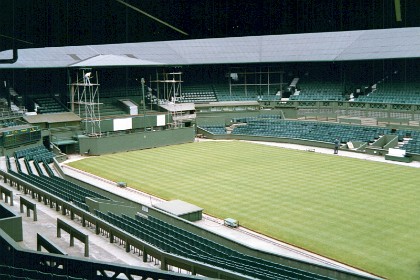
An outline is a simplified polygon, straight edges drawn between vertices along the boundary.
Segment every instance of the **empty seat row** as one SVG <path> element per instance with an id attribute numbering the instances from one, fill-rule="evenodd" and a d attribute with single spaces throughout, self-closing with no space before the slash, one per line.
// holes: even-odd
<path id="1" fill-rule="evenodd" d="M 99 211 L 95 211 L 97 216 L 111 223 L 157 247 L 167 252 L 185 257 L 211 265 L 243 274 L 260 279 L 329 279 L 328 277 L 322 276 L 255 257 L 246 255 L 193 233 L 150 216 L 146 217 L 136 216 L 136 218 L 132 218 L 126 215 L 117 215 L 111 212 L 106 214 Z"/>
<path id="2" fill-rule="evenodd" d="M 18 159 L 24 157 L 28 159 L 29 160 L 41 160 L 39 161 L 45 160 L 50 163 L 55 156 L 56 155 L 52 152 L 48 151 L 45 147 L 46 146 L 36 146 L 38 147 L 33 147 L 19 150 L 15 151 L 14 156 Z"/>
<path id="3" fill-rule="evenodd" d="M 54 97 L 39 97 L 34 99 L 34 100 L 38 105 L 37 112 L 41 114 L 52 113 L 62 112 L 66 112 L 68 110 L 62 106 Z"/>
<path id="4" fill-rule="evenodd" d="M 200 126 L 200 128 L 212 134 L 217 135 L 221 135 L 226 134 L 226 129 L 224 125 L 207 125 L 205 126 Z"/>
<path id="5" fill-rule="evenodd" d="M 103 199 L 108 199 L 107 197 L 96 192 L 83 187 L 54 175 L 46 160 L 42 161 L 42 162 L 47 174 L 46 175 L 39 165 L 38 160 L 33 162 L 39 176 L 35 175 L 30 164 L 28 159 L 25 157 L 23 161 L 26 167 L 27 173 L 22 172 L 21 164 L 18 158 L 15 160 L 17 172 L 15 172 L 11 169 L 10 158 L 6 156 L 6 164 L 9 172 L 18 177 L 58 197 L 67 201 L 72 201 L 80 204 L 80 207 L 84 207 L 85 199 L 87 197 L 91 197 Z M 16 152 L 20 154 L 21 150 Z"/>
<path id="6" fill-rule="evenodd" d="M 362 126 L 355 126 L 327 123 L 280 120 L 274 120 L 260 119 L 256 119 L 247 119 L 241 120 L 247 125 L 238 126 L 233 129 L 232 134 L 240 135 L 240 134 L 256 136 L 264 136 L 288 138 L 309 140 L 333 143 L 336 138 L 339 138 L 343 143 L 351 141 L 369 142 L 373 142 L 382 135 L 391 133 L 391 129 Z M 399 135 L 399 140 L 402 140 Z"/>

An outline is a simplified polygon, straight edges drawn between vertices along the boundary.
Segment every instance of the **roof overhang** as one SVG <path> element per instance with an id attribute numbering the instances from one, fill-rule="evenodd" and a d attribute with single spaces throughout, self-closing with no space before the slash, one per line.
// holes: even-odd
<path id="1" fill-rule="evenodd" d="M 334 32 L 240 37 L 187 40 L 98 45 L 55 47 L 28 49 L 19 49 L 19 59 L 13 64 L 1 64 L 0 68 L 9 69 L 87 67 L 147 66 L 195 65 L 216 64 L 232 64 L 298 62 L 343 61 L 389 59 L 420 58 L 420 27 L 403 28 Z M 12 50 L 0 52 L 0 59 L 11 58 Z"/>
<path id="2" fill-rule="evenodd" d="M 141 59 L 124 55 L 101 54 L 96 56 L 92 57 L 80 62 L 78 62 L 69 66 L 70 67 L 84 68 L 89 67 L 107 67 L 114 66 L 112 67 L 131 66 L 154 66 L 162 64 L 160 63 Z"/>

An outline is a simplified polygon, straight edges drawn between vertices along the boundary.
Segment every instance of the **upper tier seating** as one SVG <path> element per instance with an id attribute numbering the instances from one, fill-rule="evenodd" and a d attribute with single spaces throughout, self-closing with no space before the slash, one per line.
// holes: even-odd
<path id="1" fill-rule="evenodd" d="M 247 92 L 243 87 L 237 87 L 233 86 L 230 90 L 228 85 L 214 85 L 214 91 L 217 97 L 218 101 L 253 101 L 257 100 L 257 92 L 252 88 L 247 88 Z"/>
<path id="2" fill-rule="evenodd" d="M 369 94 L 365 96 L 361 96 L 354 101 L 359 102 L 369 102 L 386 103 L 409 104 L 420 104 L 420 83 L 394 83 L 390 84 L 384 83 L 378 83 L 376 90 L 374 90 Z"/>
<path id="3" fill-rule="evenodd" d="M 66 112 L 67 110 L 66 108 L 61 105 L 59 101 L 58 101 L 53 97 L 47 96 L 49 97 L 38 97 L 34 98 L 34 102 L 39 106 L 37 109 L 37 113 L 42 114 L 53 113 L 62 112 Z"/>
<path id="4" fill-rule="evenodd" d="M 290 96 L 290 100 L 306 100 L 329 101 L 344 101 L 345 97 L 343 96 L 343 92 L 342 85 L 339 83 L 317 82 L 309 82 L 303 83 L 299 82 L 298 84 L 300 91 L 298 95 L 294 95 Z"/>
<path id="5" fill-rule="evenodd" d="M 256 136 L 282 137 L 296 139 L 301 139 L 333 143 L 336 138 L 340 139 L 342 143 L 353 141 L 368 142 L 372 142 L 381 135 L 387 134 L 391 133 L 390 129 L 364 126 L 354 126 L 326 123 L 302 121 L 272 120 L 254 119 L 250 118 L 245 120 L 248 125 L 238 126 L 231 132 L 238 135 L 242 134 Z"/>
<path id="6" fill-rule="evenodd" d="M 120 98 L 113 98 L 109 97 L 107 98 L 101 98 L 99 102 L 100 103 L 99 107 L 100 117 L 115 116 L 125 115 L 129 112 L 125 112 L 121 107 L 118 100 Z M 85 107 L 84 105 L 80 105 L 80 107 L 76 108 L 75 111 L 81 118 L 88 117 L 86 114 Z"/>
<path id="7" fill-rule="evenodd" d="M 216 96 L 211 85 L 195 85 L 193 86 L 183 86 L 182 88 L 182 92 L 181 97 L 177 97 L 177 101 L 183 103 L 201 103 L 216 102 L 218 101 Z"/>

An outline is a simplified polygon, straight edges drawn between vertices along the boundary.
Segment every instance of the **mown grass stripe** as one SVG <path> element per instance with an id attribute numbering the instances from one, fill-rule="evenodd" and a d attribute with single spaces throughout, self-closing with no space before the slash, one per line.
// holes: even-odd
<path id="1" fill-rule="evenodd" d="M 181 199 L 204 208 L 207 213 L 221 218 L 234 217 L 243 225 L 276 238 L 339 260 L 391 279 L 420 279 L 419 263 L 420 255 L 415 253 L 420 251 L 420 224 L 417 220 L 420 214 L 418 182 L 420 178 L 420 173 L 418 169 L 401 166 L 329 155 L 284 149 L 241 142 L 201 142 L 90 158 L 69 164 L 75 167 L 115 181 L 125 181 L 131 186 L 166 199 Z"/>

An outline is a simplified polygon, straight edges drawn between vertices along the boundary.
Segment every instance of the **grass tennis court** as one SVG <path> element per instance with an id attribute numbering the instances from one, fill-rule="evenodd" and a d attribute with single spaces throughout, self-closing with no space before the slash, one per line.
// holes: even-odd
<path id="1" fill-rule="evenodd" d="M 201 142 L 94 157 L 70 163 L 69 165 L 114 181 L 125 181 L 130 186 L 166 199 L 180 199 L 203 207 L 206 213 L 221 218 L 232 217 L 239 220 L 242 225 L 273 237 L 390 279 L 420 279 L 420 169 L 390 164 L 280 148 L 242 142 Z"/>

